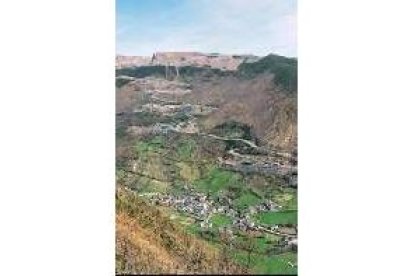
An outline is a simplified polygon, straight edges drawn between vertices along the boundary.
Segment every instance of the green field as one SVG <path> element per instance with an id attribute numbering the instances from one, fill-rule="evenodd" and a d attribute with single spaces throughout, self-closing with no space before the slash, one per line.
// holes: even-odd
<path id="1" fill-rule="evenodd" d="M 164 146 L 165 141 L 164 137 L 160 136 L 155 136 L 155 137 L 148 141 L 140 141 L 136 142 L 135 146 L 135 150 L 138 154 L 142 154 L 147 152 L 156 151 L 162 149 Z"/>
<path id="2" fill-rule="evenodd" d="M 282 254 L 270 256 L 259 254 L 252 254 L 251 256 L 250 267 L 254 273 L 261 274 L 266 274 L 297 275 L 297 268 L 290 265 L 289 262 L 292 264 L 297 264 L 297 257 L 296 253 L 287 252 Z M 248 265 L 248 256 L 247 252 L 239 251 L 235 255 L 235 260 L 240 263 L 244 265 Z"/>
<path id="3" fill-rule="evenodd" d="M 215 194 L 222 190 L 225 190 L 230 187 L 237 184 L 240 180 L 240 176 L 236 173 L 229 171 L 224 170 L 217 168 L 212 168 L 207 175 L 207 176 L 194 182 L 195 187 L 203 192 L 207 193 L 209 192 L 214 195 Z"/>
<path id="4" fill-rule="evenodd" d="M 297 224 L 297 210 L 285 210 L 287 211 L 271 212 L 266 212 L 257 214 L 256 217 L 257 221 L 261 223 L 270 225 L 277 224 Z"/>
<path id="5" fill-rule="evenodd" d="M 265 274 L 289 274 L 293 275 L 297 274 L 297 268 L 290 265 L 289 262 L 292 264 L 297 264 L 297 257 L 296 253 L 289 253 L 291 252 L 273 256 L 259 256 L 256 258 L 256 262 L 253 269 L 256 273 Z"/>
<path id="6" fill-rule="evenodd" d="M 252 239 L 253 243 L 252 248 L 253 246 L 253 251 L 258 254 L 266 254 L 267 250 L 277 243 L 280 238 L 279 236 L 264 234 L 263 236 L 255 237 Z M 242 235 L 238 235 L 237 237 L 236 235 L 236 242 L 239 246 L 244 244 L 248 244 L 249 242 L 247 237 Z"/>
<path id="7" fill-rule="evenodd" d="M 277 242 L 280 238 L 281 237 L 270 235 L 264 235 L 266 236 L 256 238 L 255 240 L 256 244 L 256 249 L 258 253 L 265 254 L 267 250 L 268 249 Z"/>
<path id="8" fill-rule="evenodd" d="M 195 141 L 190 139 L 185 139 L 187 140 L 180 141 L 178 145 L 177 153 L 180 159 L 189 159 L 192 155 L 195 150 L 196 146 L 197 145 Z"/>
<path id="9" fill-rule="evenodd" d="M 272 193 L 272 200 L 278 204 L 279 205 L 281 205 L 283 210 L 296 210 L 297 208 L 297 192 L 295 189 L 289 188 L 279 188 L 276 192 Z"/>
<path id="10" fill-rule="evenodd" d="M 256 205 L 260 203 L 261 201 L 261 200 L 258 196 L 253 193 L 249 191 L 246 191 L 242 193 L 241 196 L 234 201 L 235 206 L 239 209 L 244 209 L 249 207 L 250 206 Z"/>
<path id="11" fill-rule="evenodd" d="M 231 225 L 232 221 L 228 216 L 223 215 L 219 214 L 216 214 L 212 216 L 211 220 L 213 227 L 220 227 L 228 225 Z"/>

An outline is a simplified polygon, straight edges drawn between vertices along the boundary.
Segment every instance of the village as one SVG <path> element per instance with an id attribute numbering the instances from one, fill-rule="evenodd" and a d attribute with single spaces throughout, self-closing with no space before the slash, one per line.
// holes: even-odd
<path id="1" fill-rule="evenodd" d="M 255 232 L 281 236 L 285 246 L 290 248 L 297 245 L 297 231 L 295 227 L 288 227 L 285 225 L 270 225 L 257 223 L 253 220 L 253 216 L 261 212 L 276 212 L 281 209 L 277 204 L 269 200 L 266 200 L 259 204 L 250 207 L 244 211 L 238 210 L 233 207 L 231 199 L 222 195 L 215 201 L 209 198 L 204 194 L 187 187 L 187 191 L 183 194 L 179 195 L 165 195 L 158 193 L 154 193 L 140 194 L 144 197 L 147 197 L 152 204 L 173 208 L 179 212 L 194 219 L 198 224 L 201 229 L 206 230 L 210 229 L 214 226 L 211 221 L 211 217 L 216 214 L 221 214 L 230 218 L 232 222 L 229 226 L 220 227 L 219 231 L 225 231 L 230 237 L 234 236 L 234 230 L 242 232 L 252 231 Z"/>

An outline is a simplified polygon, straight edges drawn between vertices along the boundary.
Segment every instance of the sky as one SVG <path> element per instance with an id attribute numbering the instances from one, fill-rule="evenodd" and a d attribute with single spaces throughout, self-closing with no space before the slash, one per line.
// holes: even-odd
<path id="1" fill-rule="evenodd" d="M 262 56 L 273 53 L 291 57 L 297 57 L 297 32 L 296 28 L 297 22 L 297 0 L 116 0 L 116 48 L 117 54 L 128 55 L 143 55 L 147 56 L 158 51 L 194 51 L 210 53 L 237 54 L 253 54 Z"/>

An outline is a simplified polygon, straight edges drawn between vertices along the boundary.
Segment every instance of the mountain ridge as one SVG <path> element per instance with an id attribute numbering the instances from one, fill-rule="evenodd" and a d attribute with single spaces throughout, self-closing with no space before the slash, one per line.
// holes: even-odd
<path id="1" fill-rule="evenodd" d="M 116 67 L 117 69 L 130 67 L 156 65 L 185 66 L 196 66 L 216 68 L 224 70 L 236 70 L 239 65 L 244 62 L 257 60 L 259 57 L 252 55 L 233 55 L 213 53 L 189 52 L 156 52 L 149 56 L 136 56 L 116 55 Z"/>

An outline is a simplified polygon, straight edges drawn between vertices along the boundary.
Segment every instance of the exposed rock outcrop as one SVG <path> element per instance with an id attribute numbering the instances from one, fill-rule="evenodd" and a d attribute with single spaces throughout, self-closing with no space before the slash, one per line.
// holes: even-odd
<path id="1" fill-rule="evenodd" d="M 232 55 L 210 54 L 195 52 L 155 52 L 152 57 L 138 56 L 122 56 L 120 55 L 116 57 L 116 68 L 120 68 L 149 65 L 158 65 L 181 66 L 193 66 L 217 68 L 224 70 L 236 70 L 239 65 L 243 62 L 250 61 L 255 61 L 259 58 L 251 55 Z"/>

